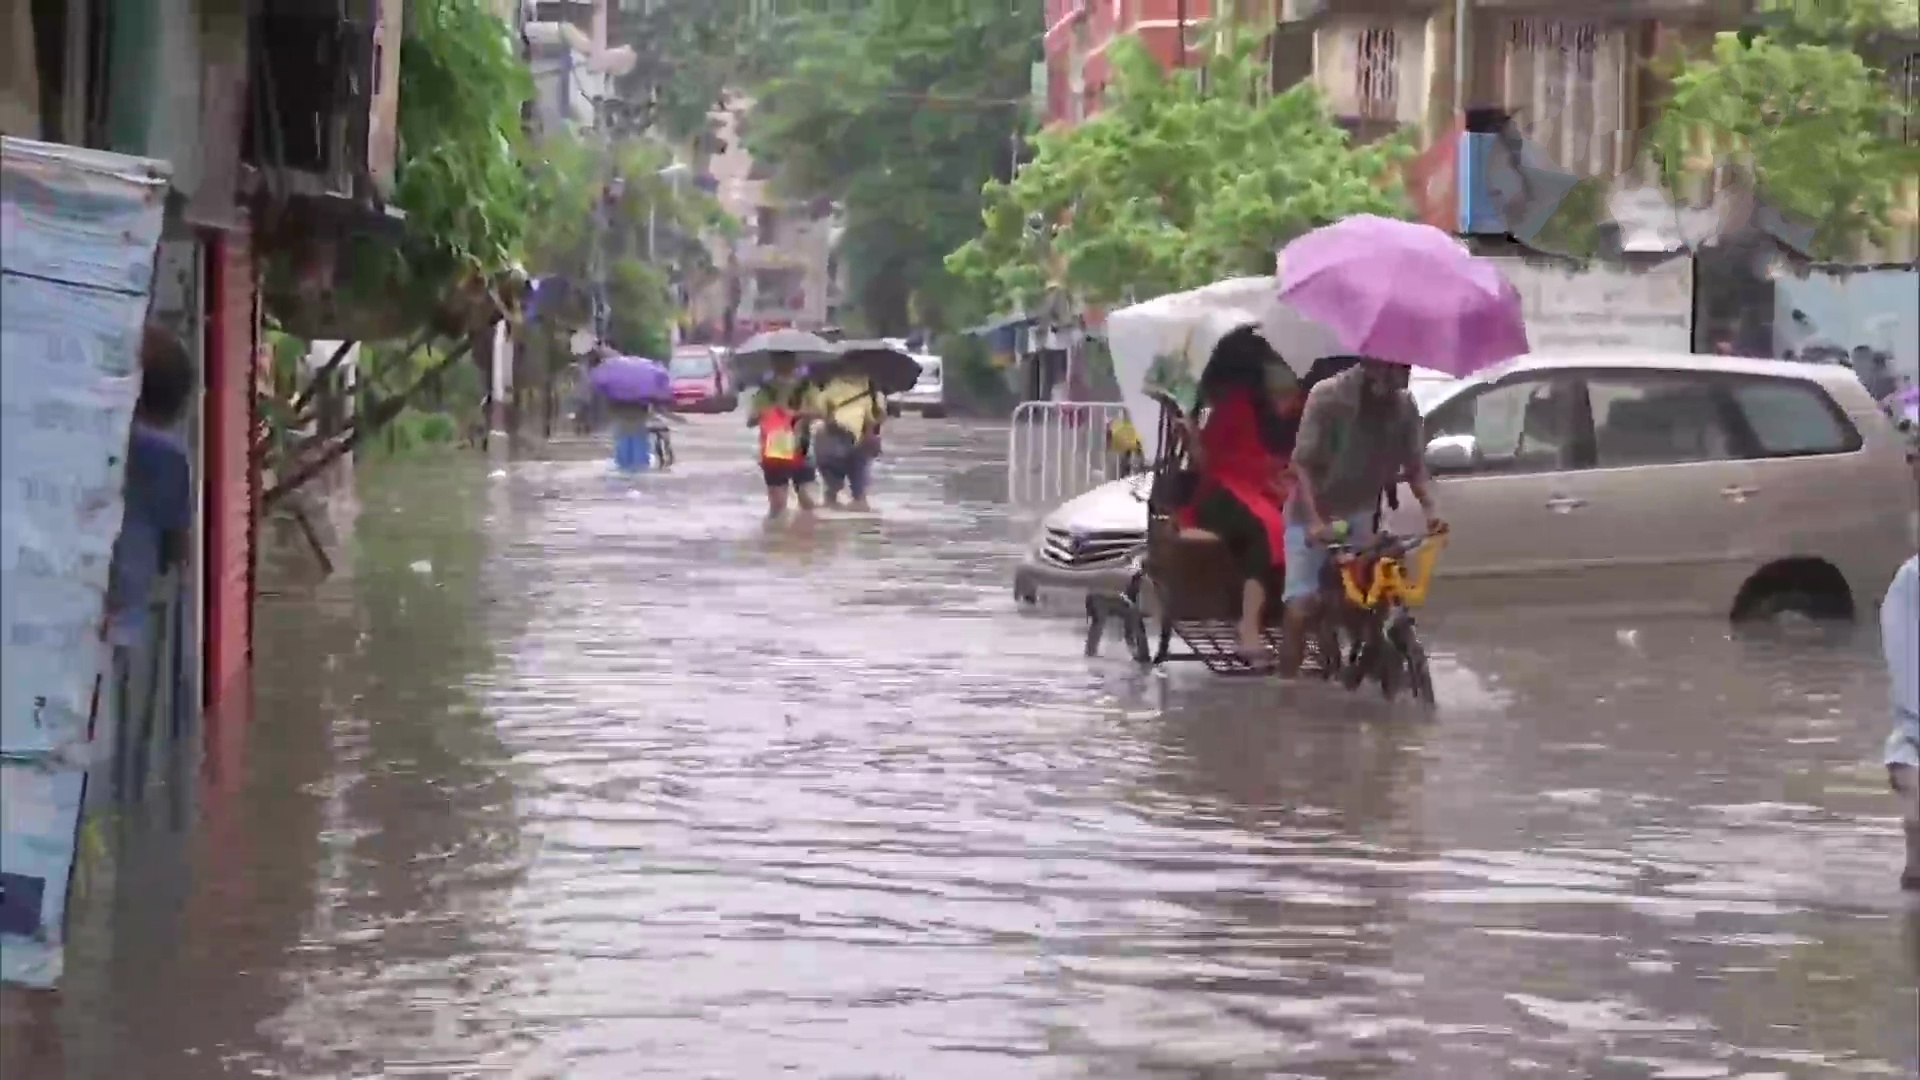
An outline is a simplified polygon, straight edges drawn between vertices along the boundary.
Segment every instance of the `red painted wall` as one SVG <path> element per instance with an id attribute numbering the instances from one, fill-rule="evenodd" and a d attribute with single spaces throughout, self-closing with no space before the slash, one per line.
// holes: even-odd
<path id="1" fill-rule="evenodd" d="M 203 644 L 205 704 L 210 713 L 222 713 L 244 696 L 251 654 L 255 513 L 258 477 L 250 457 L 254 421 L 253 362 L 256 331 L 256 283 L 249 241 L 244 233 L 224 233 L 208 245 L 208 323 L 204 415 L 205 455 L 205 556 L 206 640 Z"/>
<path id="2" fill-rule="evenodd" d="M 1104 87 L 1110 76 L 1103 47 L 1116 37 L 1133 32 L 1165 67 L 1177 65 L 1181 55 L 1178 24 L 1183 13 L 1191 35 L 1211 19 L 1212 0 L 1120 0 L 1116 15 L 1115 0 L 1053 0 L 1047 6 L 1047 30 L 1044 47 L 1048 68 L 1048 125 L 1071 122 L 1071 86 L 1076 19 L 1082 28 L 1085 56 L 1080 75 L 1084 85 L 1083 113 L 1090 115 L 1101 107 Z M 1078 4 L 1084 4 L 1086 14 L 1077 16 L 1070 14 Z M 1189 54 L 1188 63 L 1199 57 Z"/>

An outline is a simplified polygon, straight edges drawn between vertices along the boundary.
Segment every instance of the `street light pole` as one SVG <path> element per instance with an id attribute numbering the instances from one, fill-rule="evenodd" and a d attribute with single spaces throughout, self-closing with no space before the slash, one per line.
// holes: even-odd
<path id="1" fill-rule="evenodd" d="M 650 198 L 646 226 L 646 258 L 651 265 L 657 263 L 657 200 Z M 670 188 L 677 196 L 680 178 L 691 170 L 685 163 L 676 162 L 659 170 L 657 176 L 668 181 Z M 674 309 L 670 332 L 670 344 L 676 346 L 679 326 L 677 296 L 673 275 L 668 275 L 669 299 Z"/>

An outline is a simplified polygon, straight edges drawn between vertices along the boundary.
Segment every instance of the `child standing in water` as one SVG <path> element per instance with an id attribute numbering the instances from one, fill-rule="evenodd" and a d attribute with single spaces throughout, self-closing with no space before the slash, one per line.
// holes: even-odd
<path id="1" fill-rule="evenodd" d="M 769 381 L 754 392 L 746 424 L 760 429 L 759 454 L 770 520 L 782 518 L 787 510 L 790 491 L 804 514 L 810 514 L 816 507 L 815 488 L 818 477 L 811 460 L 810 429 L 813 418 L 810 388 L 801 376 L 797 357 L 792 353 L 775 353 L 771 359 Z"/>

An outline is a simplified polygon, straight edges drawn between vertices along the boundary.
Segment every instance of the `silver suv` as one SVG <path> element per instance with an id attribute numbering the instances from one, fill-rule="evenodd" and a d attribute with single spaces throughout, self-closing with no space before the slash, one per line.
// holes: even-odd
<path id="1" fill-rule="evenodd" d="M 1416 389 L 1429 426 L 1428 464 L 1453 537 L 1439 564 L 1431 604 L 1436 614 L 1540 606 L 1583 615 L 1687 613 L 1746 619 L 1793 613 L 1819 618 L 1850 618 L 1883 591 L 1897 567 L 1920 545 L 1920 488 L 1900 434 L 1852 373 L 1841 367 L 1682 354 L 1600 353 L 1525 357 L 1464 380 Z M 1143 537 L 1146 506 L 1117 483 L 1063 505 L 1047 522 L 1055 530 L 1109 530 L 1123 512 Z M 1417 529 L 1417 508 L 1403 492 L 1393 528 Z"/>

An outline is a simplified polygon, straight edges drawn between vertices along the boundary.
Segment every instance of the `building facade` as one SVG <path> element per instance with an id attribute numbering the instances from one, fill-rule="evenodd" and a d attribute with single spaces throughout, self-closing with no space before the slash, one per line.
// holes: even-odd
<path id="1" fill-rule="evenodd" d="M 90 758 L 85 785 L 88 820 L 98 806 L 114 808 L 99 820 L 137 829 L 162 799 L 197 801 L 196 813 L 146 834 L 138 841 L 107 838 L 106 848 L 186 861 L 185 831 L 235 813 L 251 700 L 252 620 L 262 487 L 254 365 L 262 333 L 264 267 L 271 255 L 283 256 L 301 279 L 322 277 L 341 238 L 370 221 L 391 222 L 382 205 L 393 183 L 403 0 L 353 0 L 321 9 L 293 0 L 122 0 L 90 5 L 3 0 L 5 78 L 0 80 L 0 135 L 158 161 L 168 185 L 145 317 L 174 331 L 195 361 L 198 387 L 177 433 L 187 451 L 194 504 L 185 564 L 155 582 L 145 641 L 124 643 L 130 670 L 151 671 L 139 693 L 97 687 L 87 729 L 101 760 Z M 110 860 L 88 855 L 72 873 L 90 881 L 85 908 L 111 911 Z M 45 881 L 43 895 L 65 897 L 69 881 Z M 58 1075 L 32 1063 L 21 1075 Z M 111 953 L 111 935 L 91 940 Z"/>
<path id="2" fill-rule="evenodd" d="M 712 176 L 717 202 L 742 225 L 737 238 L 710 238 L 712 258 L 722 274 L 690 297 L 691 337 L 733 345 L 759 331 L 783 327 L 819 330 L 831 323 L 839 275 L 833 253 L 839 225 L 837 207 L 785 199 L 772 189 L 771 177 L 756 165 L 744 142 L 744 123 L 752 108 L 749 99 L 734 97 L 714 118 L 722 149 L 705 162 L 705 172 Z"/>

